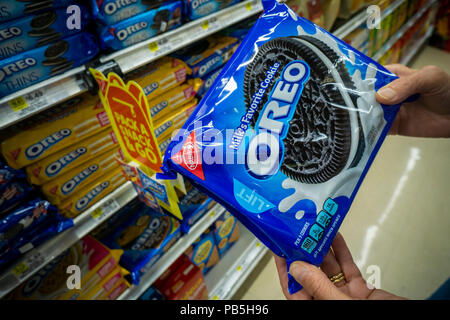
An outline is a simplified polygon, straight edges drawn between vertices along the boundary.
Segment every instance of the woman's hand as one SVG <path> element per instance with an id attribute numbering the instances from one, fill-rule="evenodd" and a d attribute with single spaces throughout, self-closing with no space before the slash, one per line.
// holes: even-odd
<path id="1" fill-rule="evenodd" d="M 444 71 L 435 66 L 426 66 L 419 70 L 409 68 L 400 64 L 386 65 L 387 69 L 396 74 L 399 78 L 377 91 L 376 98 L 378 102 L 389 105 L 400 103 L 415 94 L 420 94 L 420 98 L 413 102 L 403 104 L 400 109 L 389 133 L 396 135 L 400 135 L 420 137 L 450 137 L 450 75 Z"/>
<path id="2" fill-rule="evenodd" d="M 306 262 L 296 261 L 291 264 L 289 272 L 304 288 L 290 296 L 288 289 L 288 279 L 286 271 L 287 266 L 286 260 L 275 255 L 274 256 L 282 289 L 287 299 L 308 300 L 308 299 L 331 300 L 360 299 L 405 299 L 379 289 L 369 288 L 360 271 L 354 262 L 351 254 L 341 234 L 338 232 L 332 244 L 332 248 L 325 257 L 320 267 L 320 269 Z M 345 279 L 334 284 L 329 278 L 341 272 L 345 275 Z"/>

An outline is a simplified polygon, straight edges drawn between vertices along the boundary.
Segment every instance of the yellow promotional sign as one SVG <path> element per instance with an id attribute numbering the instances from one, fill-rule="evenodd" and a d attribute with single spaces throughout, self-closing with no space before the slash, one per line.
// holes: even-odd
<path id="1" fill-rule="evenodd" d="M 131 81 L 126 84 L 118 75 L 112 72 L 108 74 L 107 79 L 100 70 L 90 69 L 99 86 L 99 96 L 111 122 L 126 160 L 137 162 L 146 174 L 151 175 L 155 172 L 161 172 L 160 168 L 162 163 L 162 158 L 154 132 L 152 121 L 148 113 L 149 108 L 146 97 L 141 87 L 136 82 Z"/>
<path id="2" fill-rule="evenodd" d="M 116 73 L 109 73 L 106 78 L 101 71 L 90 69 L 99 86 L 99 95 L 124 155 L 125 161 L 117 159 L 126 178 L 132 181 L 145 199 L 149 198 L 148 192 L 152 192 L 160 207 L 166 209 L 179 219 L 183 219 L 178 204 L 178 199 L 173 186 L 169 181 L 156 179 L 155 172 L 161 172 L 162 158 L 158 143 L 155 134 L 147 99 L 142 88 L 136 82 L 131 81 L 126 84 Z"/>

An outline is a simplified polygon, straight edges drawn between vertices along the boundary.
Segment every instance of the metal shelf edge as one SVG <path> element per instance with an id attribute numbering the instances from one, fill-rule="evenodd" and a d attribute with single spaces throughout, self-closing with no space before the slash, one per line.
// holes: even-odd
<path id="1" fill-rule="evenodd" d="M 74 226 L 60 234 L 28 252 L 23 256 L 11 267 L 0 276 L 0 299 L 21 284 L 25 282 L 48 263 L 71 246 L 77 241 L 87 234 L 119 210 L 138 195 L 132 186 L 131 182 L 127 182 L 93 206 L 74 219 Z M 107 212 L 106 211 L 97 219 L 93 218 L 92 213 L 99 208 L 102 208 L 106 203 L 110 203 L 113 199 L 119 205 L 112 209 Z M 14 274 L 14 270 L 17 266 L 25 264 L 28 268 L 28 264 L 34 263 L 37 261 L 36 265 L 33 265 L 30 271 L 23 276 Z M 38 256 L 40 260 L 35 260 Z"/>

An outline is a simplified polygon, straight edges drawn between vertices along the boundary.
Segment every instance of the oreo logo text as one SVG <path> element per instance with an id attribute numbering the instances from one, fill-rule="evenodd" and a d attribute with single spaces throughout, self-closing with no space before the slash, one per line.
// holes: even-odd
<path id="1" fill-rule="evenodd" d="M 119 30 L 116 34 L 117 38 L 121 41 L 125 40 L 128 36 L 141 30 L 147 27 L 147 22 L 143 21 L 142 21 L 123 29 Z"/>
<path id="2" fill-rule="evenodd" d="M 24 59 L 13 62 L 4 66 L 0 69 L 0 83 L 6 77 L 12 75 L 12 74 L 36 65 L 36 60 L 32 58 L 29 57 Z"/>
<path id="3" fill-rule="evenodd" d="M 250 141 L 247 152 L 247 165 L 250 173 L 259 178 L 263 178 L 275 174 L 278 170 L 284 154 L 284 146 L 281 140 L 286 137 L 289 127 L 289 123 L 293 116 L 302 92 L 305 83 L 308 79 L 310 74 L 309 66 L 305 62 L 296 60 L 291 62 L 284 68 L 269 95 L 267 103 L 263 107 L 256 123 L 255 128 L 257 135 Z M 267 87 L 271 80 L 267 81 L 268 77 L 260 85 L 262 88 Z"/>
<path id="4" fill-rule="evenodd" d="M 193 0 L 192 3 L 192 7 L 194 10 L 200 6 L 211 1 L 212 0 Z"/>
<path id="5" fill-rule="evenodd" d="M 90 202 L 104 190 L 109 187 L 110 183 L 109 181 L 105 181 L 90 191 L 84 196 L 78 200 L 75 206 L 76 211 L 80 211 L 84 210 Z"/>
<path id="6" fill-rule="evenodd" d="M 118 10 L 129 5 L 137 2 L 137 0 L 115 0 L 117 1 L 107 3 L 104 8 L 104 12 L 108 15 L 112 15 L 113 14 Z"/>
<path id="7" fill-rule="evenodd" d="M 64 168 L 69 164 L 87 152 L 87 148 L 83 147 L 81 147 L 63 156 L 54 162 L 50 164 L 45 168 L 45 172 L 48 177 L 51 177 L 56 175 L 57 174 Z"/>
<path id="8" fill-rule="evenodd" d="M 158 113 L 163 109 L 167 107 L 168 106 L 168 102 L 165 100 L 155 106 L 151 108 L 150 112 L 152 117 L 156 115 Z"/>
<path id="9" fill-rule="evenodd" d="M 57 132 L 56 132 L 34 144 L 27 148 L 25 152 L 26 157 L 31 160 L 35 159 L 38 157 L 45 151 L 65 138 L 71 135 L 71 133 L 72 133 L 70 129 L 63 129 Z"/>
<path id="10" fill-rule="evenodd" d="M 11 27 L 0 30 L 0 41 L 8 39 L 13 37 L 18 36 L 22 34 L 22 30 L 18 27 L 13 26 Z"/>
<path id="11" fill-rule="evenodd" d="M 65 195 L 66 195 L 72 192 L 76 187 L 78 185 L 87 178 L 91 175 L 98 170 L 99 166 L 97 164 L 93 164 L 79 173 L 71 179 L 65 182 L 61 187 L 61 192 Z"/>
<path id="12" fill-rule="evenodd" d="M 207 73 L 211 67 L 212 67 L 220 62 L 221 58 L 220 56 L 217 56 L 212 59 L 208 61 L 207 62 L 206 64 L 202 65 L 199 69 L 199 76 L 201 76 Z"/>

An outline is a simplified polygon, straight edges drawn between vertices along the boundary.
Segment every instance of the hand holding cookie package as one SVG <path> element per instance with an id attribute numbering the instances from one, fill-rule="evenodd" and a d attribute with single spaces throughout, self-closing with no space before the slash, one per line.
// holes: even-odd
<path id="1" fill-rule="evenodd" d="M 188 120 L 172 141 L 165 154 L 163 169 L 168 177 L 174 172 L 179 172 L 193 181 L 194 185 L 223 205 L 276 254 L 290 261 L 301 260 L 319 266 L 328 251 L 365 175 L 384 139 L 398 110 L 398 106 L 383 106 L 375 100 L 375 91 L 397 78 L 379 64 L 308 20 L 298 17 L 286 5 L 268 0 L 263 2 L 265 10 Z M 289 290 L 292 294 L 302 287 L 290 278 Z"/>

